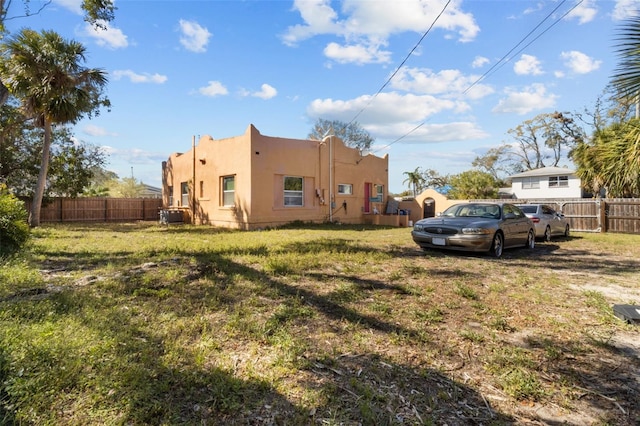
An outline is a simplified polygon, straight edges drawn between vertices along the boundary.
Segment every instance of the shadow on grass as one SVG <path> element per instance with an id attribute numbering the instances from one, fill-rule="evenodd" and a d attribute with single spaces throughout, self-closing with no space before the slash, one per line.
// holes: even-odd
<path id="1" fill-rule="evenodd" d="M 17 406 L 18 418 L 30 409 L 40 415 L 40 421 L 57 422 L 54 406 L 61 404 L 54 395 L 72 395 L 93 400 L 93 413 L 109 413 L 103 421 L 115 421 L 125 424 L 197 424 L 210 422 L 217 424 L 309 424 L 327 421 L 367 424 L 435 423 L 462 424 L 500 419 L 501 424 L 513 423 L 512 419 L 492 408 L 475 390 L 431 368 L 399 364 L 379 354 L 337 357 L 314 351 L 305 355 L 306 361 L 297 361 L 296 374 L 301 385 L 322 395 L 319 401 L 305 404 L 285 394 L 263 379 L 242 377 L 200 359 L 189 350 L 182 351 L 178 361 L 169 346 L 175 344 L 171 337 L 156 331 L 153 322 L 165 318 L 197 317 L 205 310 L 230 312 L 236 307 L 241 307 L 252 294 L 244 294 L 233 287 L 233 276 L 249 281 L 276 305 L 301 298 L 323 318 L 339 323 L 345 321 L 381 333 L 401 335 L 410 340 L 419 336 L 417 332 L 346 307 L 326 296 L 319 295 L 237 262 L 223 253 L 182 251 L 178 257 L 198 259 L 193 273 L 173 283 L 164 283 L 145 276 L 145 272 L 132 274 L 126 271 L 113 283 L 54 294 L 44 300 L 18 299 L 2 302 L 9 317 L 27 327 L 69 317 L 75 318 L 105 345 L 94 348 L 95 356 L 84 359 L 82 354 L 62 349 L 60 354 L 49 347 L 34 350 L 29 365 L 31 376 L 19 375 L 19 361 L 8 354 L 6 380 L 2 390 L 8 396 L 1 404 L 9 417 Z M 66 380 L 52 380 L 46 395 L 28 395 L 38 374 L 47 374 L 50 368 L 71 369 L 67 362 L 84 364 L 75 374 L 66 374 Z M 373 292 L 382 289 L 405 294 L 404 288 L 380 281 L 362 279 L 355 276 L 341 276 L 364 290 Z M 177 301 L 169 301 L 158 292 L 139 291 L 143 288 L 157 290 L 162 287 L 173 288 Z M 241 339 L 254 339 L 257 344 L 270 346 L 268 336 L 261 334 L 237 335 Z M 157 306 L 158 314 L 149 318 L 143 305 Z M 213 288 L 198 284 L 204 278 L 211 278 Z M 83 257 L 74 260 L 74 267 L 81 268 L 92 265 L 82 265 Z M 69 253 L 50 253 L 51 257 L 68 258 Z M 74 421 L 86 420 L 81 413 L 74 413 Z M 83 395 L 86 388 L 96 388 L 95 394 Z M 110 314 L 95 315 L 102 308 Z M 1 347 L 10 347 L 11 342 L 3 341 Z M 225 356 L 211 351 L 209 357 Z M 121 258 L 122 266 L 128 266 L 127 259 Z M 316 275 L 320 281 L 327 276 Z"/>
<path id="2" fill-rule="evenodd" d="M 491 407 L 486 399 L 474 389 L 432 368 L 395 362 L 379 353 L 329 355 L 320 352 L 308 354 L 296 371 L 305 387 L 317 390 L 324 397 L 311 407 L 294 399 L 264 380 L 256 378 L 240 378 L 231 371 L 223 370 L 198 360 L 194 354 L 184 353 L 180 360 L 169 363 L 163 361 L 171 342 L 154 332 L 148 319 L 125 310 L 115 310 L 110 317 L 102 319 L 89 315 L 91 308 L 101 306 L 105 298 L 120 296 L 130 301 L 156 304 L 163 315 L 171 314 L 177 318 L 202 315 L 203 309 L 229 312 L 253 296 L 233 287 L 237 277 L 252 282 L 261 297 L 269 299 L 275 304 L 301 299 L 324 319 L 348 323 L 383 334 L 405 336 L 410 341 L 420 341 L 421 332 L 378 317 L 364 314 L 339 302 L 330 294 L 320 294 L 236 261 L 233 257 L 244 250 L 235 248 L 228 251 L 193 252 L 184 250 L 170 255 L 198 261 L 191 273 L 172 284 L 145 278 L 146 271 L 136 275 L 124 274 L 117 285 L 105 286 L 103 295 L 76 299 L 63 295 L 51 297 L 61 304 L 69 304 L 60 313 L 83 316 L 80 320 L 105 339 L 114 341 L 116 346 L 110 354 L 126 361 L 114 368 L 99 364 L 93 372 L 111 385 L 93 397 L 102 409 L 120 404 L 123 408 L 119 421 L 125 424 L 199 423 L 238 424 L 302 424 L 326 421 L 367 424 L 433 423 L 438 424 L 517 424 L 518 420 Z M 549 368 L 558 381 L 567 381 L 578 384 L 585 389 L 589 404 L 608 413 L 624 411 L 619 417 L 612 416 L 608 419 L 617 424 L 633 424 L 638 417 L 637 397 L 639 387 L 626 380 L 620 383 L 612 382 L 612 365 L 605 363 L 576 363 L 567 358 Z M 594 267 L 577 261 L 584 254 L 577 250 L 555 259 L 532 255 L 527 250 L 514 250 L 505 261 L 516 265 L 521 261 L 547 268 L 550 261 L 558 267 Z M 346 274 L 327 274 L 308 272 L 305 276 L 320 281 L 339 279 L 352 283 L 363 291 L 374 293 L 383 290 L 410 296 L 402 286 Z M 321 242 L 297 243 L 290 246 L 294 251 L 328 255 L 331 251 L 371 250 L 355 247 L 340 238 Z M 30 307 L 44 301 L 12 300 L 1 304 L 26 304 L 11 318 L 24 324 L 45 321 L 47 317 L 34 317 Z M 93 266 L 91 256 L 84 257 L 64 252 L 50 252 L 51 259 L 74 258 L 73 269 L 84 270 Z M 170 303 L 157 292 L 135 292 L 141 288 L 156 290 L 166 287 L 175 290 L 180 302 Z M 0 395 L 7 419 L 13 414 L 6 408 L 18 402 L 9 389 L 2 387 Z M 20 381 L 17 370 L 11 366 L 11 353 L 4 353 L 5 379 Z M 603 259 L 601 264 L 621 273 L 639 265 L 635 260 L 612 264 Z M 581 348 L 582 343 L 549 338 L 544 347 L 561 349 L 572 345 Z M 110 261 L 116 267 L 129 268 L 131 263 L 125 252 Z M 436 340 L 427 343 L 442 352 L 453 349 Z M 72 383 L 70 389 L 59 389 L 60 392 L 80 392 L 81 383 Z M 199 281 L 209 277 L 215 288 L 207 288 Z M 249 335 L 264 345 L 264 336 Z M 390 251 L 392 255 L 406 257 L 406 252 Z M 458 270 L 455 274 L 473 274 L 477 272 Z M 259 248 L 254 254 L 265 255 L 265 248 Z M 449 276 L 444 268 L 437 274 Z M 4 348 L 10 342 L 0 342 Z"/>

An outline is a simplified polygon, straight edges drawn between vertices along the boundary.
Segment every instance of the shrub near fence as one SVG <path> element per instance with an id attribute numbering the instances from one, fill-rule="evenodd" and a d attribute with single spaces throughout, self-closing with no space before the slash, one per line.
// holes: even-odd
<path id="1" fill-rule="evenodd" d="M 144 221 L 159 220 L 159 210 L 162 206 L 162 198 L 116 198 L 94 197 L 70 198 L 60 198 L 56 197 L 44 203 L 41 209 L 41 222 L 101 222 L 124 221 Z M 28 212 L 31 207 L 31 200 L 25 200 L 25 206 Z"/>

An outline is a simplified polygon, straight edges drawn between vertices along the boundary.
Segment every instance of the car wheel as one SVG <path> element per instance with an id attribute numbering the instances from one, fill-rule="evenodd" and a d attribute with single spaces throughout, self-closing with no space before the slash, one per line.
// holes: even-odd
<path id="1" fill-rule="evenodd" d="M 564 233 L 564 237 L 567 238 L 570 236 L 570 229 L 569 225 L 566 225 Z"/>
<path id="2" fill-rule="evenodd" d="M 490 253 L 496 258 L 500 258 L 502 255 L 504 246 L 504 242 L 503 235 L 499 232 L 498 232 L 494 235 Z"/>
<path id="3" fill-rule="evenodd" d="M 549 226 L 547 226 L 544 233 L 544 241 L 547 242 L 551 241 L 551 230 Z"/>
<path id="4" fill-rule="evenodd" d="M 527 237 L 526 248 L 530 249 L 534 249 L 535 247 L 535 233 L 534 231 L 530 229 Z"/>

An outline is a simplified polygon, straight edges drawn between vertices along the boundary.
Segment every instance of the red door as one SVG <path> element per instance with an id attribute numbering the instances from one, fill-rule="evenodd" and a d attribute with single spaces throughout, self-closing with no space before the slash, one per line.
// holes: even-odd
<path id="1" fill-rule="evenodd" d="M 371 192 L 372 188 L 372 184 L 370 183 L 365 183 L 364 192 L 364 213 L 369 213 L 371 212 L 370 205 Z"/>

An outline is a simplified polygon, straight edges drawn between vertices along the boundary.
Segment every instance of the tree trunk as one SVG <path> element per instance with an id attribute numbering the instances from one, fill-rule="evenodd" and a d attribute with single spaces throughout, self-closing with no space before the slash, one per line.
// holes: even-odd
<path id="1" fill-rule="evenodd" d="M 4 105 L 7 101 L 9 97 L 9 92 L 6 86 L 0 80 L 0 106 Z"/>
<path id="2" fill-rule="evenodd" d="M 29 219 L 29 223 L 30 227 L 36 227 L 40 225 L 40 213 L 45 189 L 50 156 L 51 134 L 52 133 L 51 124 L 49 120 L 45 118 L 44 127 L 44 140 L 41 164 L 30 212 Z"/>

